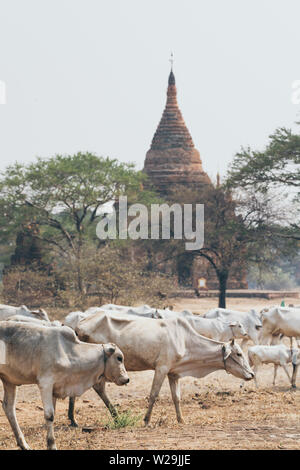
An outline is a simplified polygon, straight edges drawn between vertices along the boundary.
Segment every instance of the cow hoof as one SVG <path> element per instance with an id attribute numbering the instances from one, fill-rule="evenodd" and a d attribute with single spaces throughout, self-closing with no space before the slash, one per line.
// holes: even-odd
<path id="1" fill-rule="evenodd" d="M 77 422 L 73 421 L 70 423 L 70 427 L 78 428 L 78 426 Z"/>
<path id="2" fill-rule="evenodd" d="M 27 444 L 24 444 L 20 446 L 21 450 L 31 450 L 30 446 L 26 443 Z"/>

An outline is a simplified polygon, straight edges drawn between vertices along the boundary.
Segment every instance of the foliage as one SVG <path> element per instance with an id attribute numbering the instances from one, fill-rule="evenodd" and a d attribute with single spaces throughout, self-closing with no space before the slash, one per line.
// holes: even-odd
<path id="1" fill-rule="evenodd" d="M 250 263 L 248 274 L 249 288 L 278 290 L 285 289 L 289 290 L 294 289 L 298 289 L 300 285 L 300 255 L 293 251 L 285 252 L 281 249 L 275 250 L 271 250 L 265 254 L 264 263 Z M 284 247 L 285 248 L 286 241 L 285 240 Z"/>
<path id="2" fill-rule="evenodd" d="M 258 250 L 263 251 L 264 244 L 269 242 L 265 236 L 266 217 L 260 218 L 260 206 L 268 207 L 268 201 L 260 201 L 253 195 L 250 201 L 234 199 L 230 190 L 225 186 L 211 184 L 197 191 L 177 188 L 169 197 L 170 202 L 181 201 L 181 205 L 186 204 L 193 204 L 193 209 L 198 204 L 204 204 L 205 222 L 205 229 L 204 246 L 200 249 L 185 252 L 184 241 L 174 240 L 164 246 L 165 259 L 184 257 L 192 264 L 194 257 L 203 257 L 212 265 L 219 281 L 219 307 L 225 307 L 225 297 L 228 278 L 237 274 L 247 263 L 250 257 L 257 255 Z"/>
<path id="3" fill-rule="evenodd" d="M 229 171 L 227 184 L 240 192 L 251 189 L 258 193 L 268 195 L 277 195 L 278 213 L 282 214 L 282 219 L 281 224 L 283 229 L 273 231 L 274 236 L 280 236 L 285 239 L 300 240 L 300 226 L 299 213 L 300 209 L 299 205 L 300 199 L 300 134 L 293 133 L 292 131 L 284 128 L 279 128 L 269 138 L 269 142 L 263 151 L 254 151 L 249 148 L 243 149 L 236 155 Z M 282 200 L 280 205 L 278 199 Z"/>
<path id="4" fill-rule="evenodd" d="M 80 293 L 77 289 L 76 272 L 72 266 L 77 264 L 77 260 L 70 258 L 67 262 L 65 259 L 57 260 L 54 269 L 64 288 L 59 294 L 70 306 L 81 305 L 85 306 L 89 302 L 96 302 L 100 305 L 106 303 L 117 303 L 131 305 L 139 301 L 148 303 L 157 308 L 168 304 L 168 297 L 174 285 L 174 279 L 160 273 L 146 270 L 146 260 L 140 255 L 135 254 L 128 246 L 120 247 L 115 243 L 109 243 L 97 249 L 93 244 L 85 244 L 80 266 L 83 289 Z"/>
<path id="5" fill-rule="evenodd" d="M 231 185 L 255 186 L 260 191 L 266 191 L 272 184 L 289 186 L 291 187 L 300 188 L 300 134 L 293 134 L 292 131 L 285 128 L 278 128 L 270 138 L 270 142 L 263 151 L 254 151 L 249 148 L 246 149 L 242 148 L 241 152 L 237 153 L 229 171 L 229 181 Z"/>
<path id="6" fill-rule="evenodd" d="M 45 272 L 34 269 L 28 269 L 20 266 L 11 268 L 3 277 L 3 286 L 1 296 L 5 304 L 18 305 L 25 305 L 31 308 L 38 308 L 41 306 L 55 305 L 57 288 L 55 277 L 47 274 Z"/>
<path id="7" fill-rule="evenodd" d="M 135 171 L 133 165 L 119 162 L 108 158 L 103 158 L 87 152 L 74 155 L 57 155 L 53 158 L 45 159 L 38 158 L 36 162 L 25 165 L 17 163 L 7 168 L 0 181 L 0 217 L 3 229 L 1 233 L 2 241 L 6 243 L 14 239 L 17 230 L 29 222 L 35 222 L 40 228 L 40 233 L 35 236 L 48 246 L 48 250 L 52 247 L 60 256 L 77 261 L 77 265 L 73 263 L 73 267 L 77 274 L 77 288 L 81 293 L 83 289 L 80 269 L 82 254 L 82 246 L 86 240 L 94 240 L 97 244 L 95 225 L 103 215 L 101 209 L 104 204 L 116 200 L 121 194 L 126 194 L 128 198 L 136 198 L 136 194 L 141 192 L 145 176 L 140 172 Z M 147 199 L 147 192 L 145 191 L 142 198 Z"/>
<path id="8" fill-rule="evenodd" d="M 248 276 L 249 288 L 268 290 L 280 290 L 285 289 L 289 290 L 298 287 L 295 279 L 290 272 L 282 270 L 282 267 L 274 266 L 270 269 L 263 268 L 261 269 L 259 265 L 252 265 L 249 270 Z"/>
<path id="9" fill-rule="evenodd" d="M 119 412 L 117 416 L 113 418 L 111 418 L 105 426 L 106 428 L 111 430 L 124 428 L 125 427 L 134 427 L 138 425 L 142 419 L 142 415 L 141 414 L 137 415 L 133 414 L 131 410 L 127 410 L 123 412 Z"/>

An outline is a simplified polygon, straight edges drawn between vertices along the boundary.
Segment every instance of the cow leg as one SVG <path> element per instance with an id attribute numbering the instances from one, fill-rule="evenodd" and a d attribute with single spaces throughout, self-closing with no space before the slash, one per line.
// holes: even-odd
<path id="1" fill-rule="evenodd" d="M 177 421 L 180 423 L 184 423 L 180 406 L 180 387 L 178 378 L 174 378 L 174 376 L 168 374 L 168 378 L 171 392 L 173 401 L 174 403 L 177 417 Z"/>
<path id="2" fill-rule="evenodd" d="M 292 364 L 293 366 L 293 370 L 291 384 L 292 382 L 292 388 L 296 388 L 296 379 L 298 367 L 298 365 Z"/>
<path id="3" fill-rule="evenodd" d="M 30 449 L 19 426 L 17 421 L 15 408 L 16 396 L 16 386 L 7 382 L 3 381 L 4 393 L 3 401 L 2 403 L 3 409 L 10 424 L 15 436 L 18 445 L 21 449 L 26 450 L 30 450 Z"/>
<path id="4" fill-rule="evenodd" d="M 117 410 L 116 409 L 112 404 L 106 394 L 105 386 L 106 382 L 105 379 L 101 379 L 98 383 L 93 386 L 94 389 L 100 398 L 101 398 L 108 409 L 110 413 L 113 418 L 117 418 L 118 414 Z"/>
<path id="5" fill-rule="evenodd" d="M 152 411 L 155 401 L 159 394 L 162 385 L 165 378 L 167 374 L 167 371 L 165 367 L 163 368 L 159 368 L 155 370 L 155 372 L 149 399 L 149 404 L 147 412 L 144 419 L 145 425 L 149 423 L 151 416 Z"/>
<path id="6" fill-rule="evenodd" d="M 286 364 L 281 364 L 282 367 L 286 373 L 288 377 L 289 381 L 290 382 L 291 382 L 291 378 L 287 368 Z"/>
<path id="7" fill-rule="evenodd" d="M 57 400 L 56 397 L 53 396 L 52 398 L 53 404 L 54 416 L 55 414 L 56 408 L 56 404 Z"/>
<path id="8" fill-rule="evenodd" d="M 253 366 L 254 378 L 255 384 L 258 389 L 257 375 L 257 372 L 258 366 L 256 365 Z"/>
<path id="9" fill-rule="evenodd" d="M 46 423 L 47 433 L 47 450 L 56 450 L 55 438 L 54 435 L 53 428 L 54 416 L 55 412 L 54 408 L 53 389 L 52 385 L 45 385 L 39 384 L 40 391 L 44 409 L 44 415 Z"/>
<path id="10" fill-rule="evenodd" d="M 281 340 L 280 335 L 273 335 L 271 339 L 270 345 L 277 345 L 281 343 Z"/>
<path id="11" fill-rule="evenodd" d="M 274 364 L 274 372 L 273 385 L 275 386 L 276 377 L 277 375 L 278 365 L 276 364 Z"/>
<path id="12" fill-rule="evenodd" d="M 73 427 L 78 427 L 78 423 L 76 421 L 74 413 L 75 403 L 75 397 L 69 397 L 69 404 L 68 413 L 68 417 L 70 421 L 70 426 Z"/>

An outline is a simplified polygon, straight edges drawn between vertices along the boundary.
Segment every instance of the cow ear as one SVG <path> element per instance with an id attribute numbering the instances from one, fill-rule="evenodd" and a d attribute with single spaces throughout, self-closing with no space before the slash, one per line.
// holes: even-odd
<path id="1" fill-rule="evenodd" d="M 237 326 L 237 321 L 232 321 L 229 326 L 232 327 Z"/>
<path id="2" fill-rule="evenodd" d="M 108 345 L 104 345 L 104 349 L 107 356 L 109 357 L 114 354 L 116 350 L 116 346 L 113 344 L 106 344 Z"/>
<path id="3" fill-rule="evenodd" d="M 228 345 L 227 343 L 223 348 L 224 348 L 224 361 L 227 360 L 231 353 L 231 349 Z"/>

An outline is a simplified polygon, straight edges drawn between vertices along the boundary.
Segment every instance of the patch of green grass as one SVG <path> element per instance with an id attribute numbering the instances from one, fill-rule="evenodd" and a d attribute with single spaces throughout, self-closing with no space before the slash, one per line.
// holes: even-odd
<path id="1" fill-rule="evenodd" d="M 137 426 L 142 419 L 142 415 L 141 414 L 137 415 L 132 414 L 131 410 L 127 410 L 123 412 L 118 412 L 118 416 L 114 418 L 110 418 L 110 419 L 107 424 L 106 422 L 105 428 L 113 430 L 114 429 L 118 429 L 128 427 L 132 427 Z"/>

